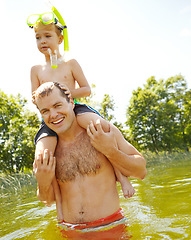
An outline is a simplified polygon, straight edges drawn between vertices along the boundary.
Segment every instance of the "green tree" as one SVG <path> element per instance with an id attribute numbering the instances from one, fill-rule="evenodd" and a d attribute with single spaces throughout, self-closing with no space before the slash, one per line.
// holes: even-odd
<path id="1" fill-rule="evenodd" d="M 115 106 L 113 98 L 111 97 L 107 94 L 105 94 L 101 103 L 97 103 L 99 102 L 93 100 L 94 95 L 95 97 L 95 93 L 96 92 L 92 91 L 91 95 L 87 97 L 81 98 L 77 98 L 76 100 L 80 102 L 90 106 L 99 112 L 103 117 L 105 119 L 109 121 L 113 120 L 115 119 L 113 114 L 112 114 L 114 110 Z M 96 86 L 93 83 L 92 85 L 92 89 L 94 90 Z"/>
<path id="2" fill-rule="evenodd" d="M 123 127 L 122 123 L 117 122 L 114 116 L 115 104 L 113 98 L 107 94 L 105 94 L 101 103 L 99 103 L 95 101 L 93 101 L 93 97 L 95 96 L 95 92 L 93 90 L 92 93 L 89 97 L 83 98 L 78 98 L 77 100 L 82 103 L 89 105 L 95 109 L 102 115 L 104 119 L 109 121 L 113 123 L 122 133 L 125 138 L 128 139 L 128 134 L 127 130 L 124 130 Z M 92 89 L 94 90 L 96 86 L 94 85 L 92 85 Z"/>
<path id="3" fill-rule="evenodd" d="M 189 151 L 189 147 L 191 144 L 191 90 L 188 90 L 183 97 L 183 103 L 182 110 L 180 114 L 181 126 L 181 132 L 185 149 L 187 151 Z"/>
<path id="4" fill-rule="evenodd" d="M 18 94 L 16 97 L 12 96 L 8 96 L 1 91 L 0 92 L 0 140 L 1 144 L 0 151 L 0 171 L 11 173 L 16 171 L 17 172 L 25 168 L 31 168 L 34 157 L 34 149 L 35 149 L 33 140 L 36 132 L 40 123 L 40 122 L 36 113 L 29 112 L 26 108 L 27 101 Z"/>
<path id="5" fill-rule="evenodd" d="M 109 94 L 104 94 L 104 96 L 102 102 L 100 104 L 100 111 L 99 111 L 101 115 L 102 115 L 105 120 L 111 121 L 115 119 L 113 113 L 113 112 L 115 108 L 115 106 L 113 98 L 108 95 Z"/>
<path id="6" fill-rule="evenodd" d="M 117 122 L 115 116 L 114 117 L 115 103 L 113 97 L 112 97 L 107 94 L 105 94 L 101 103 L 100 104 L 100 109 L 99 111 L 101 115 L 102 115 L 104 119 L 112 123 L 120 130 L 123 135 L 125 139 L 128 139 L 128 131 L 126 130 L 124 130 L 124 127 L 121 122 Z"/>
<path id="7" fill-rule="evenodd" d="M 97 102 L 94 101 L 93 98 L 95 95 L 95 94 L 94 90 L 96 86 L 93 84 L 91 86 L 92 92 L 91 90 L 91 95 L 87 97 L 79 98 L 76 99 L 78 102 L 83 103 L 87 105 L 91 105 L 89 106 L 94 107 L 97 105 Z"/>
<path id="8" fill-rule="evenodd" d="M 126 123 L 130 130 L 130 136 L 134 143 L 138 144 L 143 149 L 153 151 L 157 153 L 160 151 L 169 151 L 181 149 L 188 149 L 191 144 L 189 132 L 190 130 L 190 121 L 189 117 L 190 101 L 188 96 L 190 91 L 187 88 L 185 79 L 180 75 L 167 79 L 166 81 L 162 80 L 157 81 L 154 77 L 149 78 L 143 89 L 138 87 L 137 91 L 133 91 L 133 95 L 131 99 L 130 104 L 127 110 L 127 121 Z"/>

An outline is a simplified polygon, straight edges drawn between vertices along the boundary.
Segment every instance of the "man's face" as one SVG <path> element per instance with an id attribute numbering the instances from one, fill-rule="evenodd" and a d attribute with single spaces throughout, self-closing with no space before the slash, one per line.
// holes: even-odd
<path id="1" fill-rule="evenodd" d="M 62 96 L 61 95 L 60 90 L 55 87 L 54 87 L 53 91 L 47 96 L 42 97 L 38 98 L 36 102 L 40 112 L 46 125 L 54 131 L 59 135 L 64 133 L 65 132 L 70 129 L 75 118 L 75 115 L 73 110 L 74 106 L 73 102 L 70 101 L 68 104 L 67 100 Z"/>

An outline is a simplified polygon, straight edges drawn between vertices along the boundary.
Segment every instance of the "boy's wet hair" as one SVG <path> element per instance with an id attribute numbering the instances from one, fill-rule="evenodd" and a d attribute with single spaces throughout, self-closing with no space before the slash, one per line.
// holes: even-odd
<path id="1" fill-rule="evenodd" d="M 49 82 L 42 84 L 37 90 L 32 93 L 32 101 L 37 107 L 38 108 L 36 101 L 39 98 L 43 98 L 44 96 L 48 96 L 53 90 L 55 87 L 58 88 L 61 94 L 66 100 L 69 104 L 70 100 L 70 94 L 66 94 L 66 90 L 68 93 L 68 88 L 64 85 L 57 82 Z"/>
<path id="2" fill-rule="evenodd" d="M 62 29 L 59 27 L 54 23 L 53 22 L 49 24 L 42 24 L 44 23 L 40 21 L 36 23 L 37 24 L 33 26 L 35 31 L 36 32 L 37 32 L 39 27 L 43 26 L 44 27 L 48 30 L 48 29 L 52 29 L 53 26 L 55 29 L 55 31 L 58 36 L 62 35 Z"/>

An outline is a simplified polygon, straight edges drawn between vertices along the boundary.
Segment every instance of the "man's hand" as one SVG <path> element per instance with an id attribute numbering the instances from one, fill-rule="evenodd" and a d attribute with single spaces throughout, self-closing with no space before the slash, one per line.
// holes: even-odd
<path id="1" fill-rule="evenodd" d="M 90 138 L 91 142 L 92 145 L 99 151 L 104 155 L 105 155 L 112 165 L 118 169 L 124 176 L 133 177 L 137 178 L 142 179 L 145 177 L 147 171 L 146 170 L 146 162 L 143 156 L 139 153 L 137 149 L 132 146 L 131 144 L 126 141 L 118 129 L 110 124 L 110 128 L 108 132 L 104 132 L 100 122 L 100 120 L 94 124 L 91 122 L 87 128 L 87 133 Z"/>
<path id="2" fill-rule="evenodd" d="M 91 143 L 96 149 L 107 157 L 109 157 L 111 154 L 113 150 L 118 149 L 117 143 L 115 137 L 114 132 L 111 126 L 110 127 L 109 132 L 107 132 L 107 133 L 103 131 L 100 120 L 98 119 L 95 126 L 94 126 L 93 122 L 90 123 L 87 128 L 87 133 L 91 140 Z"/>
<path id="3" fill-rule="evenodd" d="M 36 177 L 38 183 L 39 189 L 41 189 L 44 191 L 48 191 L 55 175 L 55 168 L 56 162 L 55 158 L 51 152 L 50 154 L 47 148 L 42 155 L 42 153 L 38 154 L 36 160 L 33 164 L 33 171 Z"/>

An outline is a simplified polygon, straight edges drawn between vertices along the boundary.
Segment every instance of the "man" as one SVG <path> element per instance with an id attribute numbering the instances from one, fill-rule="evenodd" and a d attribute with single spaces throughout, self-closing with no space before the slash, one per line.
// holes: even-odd
<path id="1" fill-rule="evenodd" d="M 58 183 L 60 188 L 62 200 L 62 206 L 64 218 L 64 223 L 69 223 L 76 224 L 85 227 L 87 223 L 94 227 L 96 222 L 96 226 L 105 222 L 120 215 L 119 219 L 122 218 L 118 193 L 116 185 L 116 179 L 112 165 L 119 169 L 125 176 L 135 177 L 141 179 L 145 178 L 146 172 L 146 164 L 144 159 L 140 153 L 120 135 L 114 126 L 108 123 L 109 127 L 109 132 L 104 132 L 102 127 L 105 123 L 105 120 L 89 124 L 87 131 L 78 125 L 73 109 L 74 105 L 73 100 L 65 94 L 65 90 L 60 84 L 49 82 L 40 86 L 34 94 L 34 100 L 47 126 L 56 132 L 59 138 L 54 158 L 47 150 L 44 153 L 37 156 L 37 162 L 34 166 L 34 170 L 38 185 L 38 196 L 40 200 L 50 204 L 55 201 L 53 189 L 51 184 L 55 174 L 55 168 Z"/>

